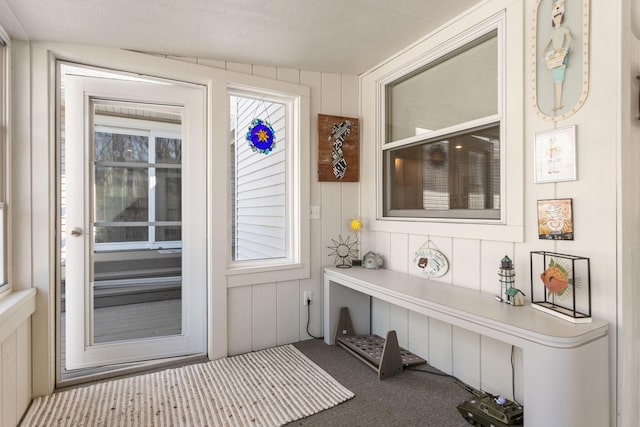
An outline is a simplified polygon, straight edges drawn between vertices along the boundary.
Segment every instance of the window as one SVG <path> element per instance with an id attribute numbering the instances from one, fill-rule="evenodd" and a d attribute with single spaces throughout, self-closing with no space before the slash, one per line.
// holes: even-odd
<path id="1" fill-rule="evenodd" d="M 8 148 L 9 129 L 8 94 L 9 90 L 8 79 L 8 50 L 6 42 L 3 39 L 3 32 L 0 27 L 0 294 L 10 290 L 6 269 L 7 261 L 7 242 L 5 233 L 7 229 L 6 220 L 7 215 L 5 203 L 6 197 L 8 174 Z"/>
<path id="2" fill-rule="evenodd" d="M 137 249 L 176 249 L 181 247 L 181 170 L 182 144 L 180 130 L 181 117 L 179 112 L 157 111 L 148 106 L 127 105 L 119 102 L 99 101 L 94 104 L 94 186 L 95 196 L 94 217 L 95 251 Z"/>
<path id="3" fill-rule="evenodd" d="M 231 141 L 231 169 L 231 216 L 232 258 L 234 262 L 263 260 L 284 261 L 294 258 L 291 247 L 292 243 L 293 225 L 290 213 L 291 157 L 290 153 L 292 141 L 288 134 L 291 111 L 290 102 L 284 99 L 266 99 L 259 94 L 248 92 L 231 92 L 230 97 Z M 273 131 L 275 145 L 272 150 L 260 150 L 250 146 L 246 138 L 253 120 L 257 118 L 267 121 Z"/>
<path id="4" fill-rule="evenodd" d="M 447 53 L 431 56 L 413 70 L 396 77 L 384 85 L 384 142 L 382 146 L 382 167 L 383 217 L 428 218 L 439 220 L 467 220 L 498 221 L 502 219 L 502 137 L 500 59 L 499 43 L 501 35 L 495 25 L 491 30 L 470 40 L 450 46 Z"/>

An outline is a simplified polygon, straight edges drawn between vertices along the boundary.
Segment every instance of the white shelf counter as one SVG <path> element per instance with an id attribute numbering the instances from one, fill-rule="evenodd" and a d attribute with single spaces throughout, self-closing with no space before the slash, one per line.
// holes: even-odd
<path id="1" fill-rule="evenodd" d="M 340 308 L 349 307 L 356 334 L 370 334 L 370 296 L 378 299 L 521 348 L 523 352 L 525 422 L 526 426 L 548 426 L 609 425 L 609 375 L 608 322 L 594 317 L 590 323 L 574 324 L 526 306 L 516 307 L 496 301 L 493 295 L 389 270 L 373 270 L 357 267 L 346 269 L 327 267 L 324 271 L 324 335 L 326 344 L 333 344 Z"/>

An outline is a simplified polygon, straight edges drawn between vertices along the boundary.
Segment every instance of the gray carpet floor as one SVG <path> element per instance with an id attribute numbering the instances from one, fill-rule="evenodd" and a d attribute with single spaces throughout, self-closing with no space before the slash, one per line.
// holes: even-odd
<path id="1" fill-rule="evenodd" d="M 309 358 L 355 394 L 354 398 L 335 407 L 298 421 L 289 424 L 289 426 L 415 426 L 438 427 L 464 427 L 469 425 L 457 411 L 456 406 L 473 396 L 452 378 L 407 370 L 395 376 L 382 381 L 378 381 L 376 372 L 341 347 L 327 345 L 321 340 L 309 340 L 293 344 Z M 438 371 L 427 365 L 419 365 L 415 369 Z"/>

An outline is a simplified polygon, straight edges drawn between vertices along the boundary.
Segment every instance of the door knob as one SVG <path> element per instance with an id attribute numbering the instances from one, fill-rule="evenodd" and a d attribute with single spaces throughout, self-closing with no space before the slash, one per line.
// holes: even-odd
<path id="1" fill-rule="evenodd" d="M 82 235 L 83 233 L 82 229 L 78 227 L 73 228 L 70 233 L 72 237 L 78 237 Z"/>

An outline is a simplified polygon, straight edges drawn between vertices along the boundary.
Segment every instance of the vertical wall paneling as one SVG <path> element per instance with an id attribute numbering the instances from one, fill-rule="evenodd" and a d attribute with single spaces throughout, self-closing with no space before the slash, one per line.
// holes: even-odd
<path id="1" fill-rule="evenodd" d="M 17 329 L 16 366 L 16 373 L 18 380 L 15 394 L 17 399 L 18 416 L 20 416 L 30 404 L 31 400 L 31 381 L 32 377 L 31 362 L 31 322 L 25 322 Z"/>
<path id="2" fill-rule="evenodd" d="M 275 346 L 277 343 L 277 288 L 275 283 L 268 284 L 256 285 L 252 286 L 252 322 L 252 350 L 255 351 Z"/>
<path id="3" fill-rule="evenodd" d="M 5 387 L 4 368 L 5 363 L 2 356 L 2 346 L 0 342 L 0 412 L 4 411 L 3 410 L 3 406 L 5 401 L 5 393 L 4 389 Z M 5 427 L 5 423 L 3 419 L 5 417 L 0 417 L 0 427 Z"/>
<path id="4" fill-rule="evenodd" d="M 408 310 L 404 308 L 399 307 L 395 305 L 390 305 L 389 310 L 389 330 L 395 330 L 397 335 L 399 345 L 404 348 L 408 348 L 409 336 L 409 319 Z M 386 332 L 384 336 L 382 337 L 386 336 Z"/>
<path id="5" fill-rule="evenodd" d="M 453 242 L 453 251 L 451 259 L 452 261 L 450 266 L 453 274 L 453 282 L 455 285 L 480 290 L 480 240 L 456 239 Z"/>
<path id="6" fill-rule="evenodd" d="M 380 336 L 385 337 L 390 327 L 390 304 L 386 302 L 379 300 L 375 298 L 372 298 L 371 317 L 371 327 L 372 333 Z"/>
<path id="7" fill-rule="evenodd" d="M 277 68 L 276 79 L 280 81 L 284 81 L 297 84 L 300 84 L 300 70 L 296 69 L 284 68 Z"/>
<path id="8" fill-rule="evenodd" d="M 56 215 L 40 215 L 55 211 L 55 198 L 50 196 L 56 193 L 54 179 L 48 179 L 54 176 L 55 166 L 55 146 L 51 143 L 54 130 L 54 111 L 48 102 L 32 102 L 28 116 L 30 123 L 30 143 L 18 144 L 30 147 L 30 159 L 29 170 L 32 174 L 29 188 L 25 182 L 20 182 L 20 190 L 30 188 L 31 202 L 28 210 L 22 212 L 30 217 L 29 230 L 13 230 L 14 236 L 32 240 L 29 257 L 17 261 L 32 267 L 32 275 L 30 281 L 22 286 L 37 288 L 36 301 L 36 310 L 32 317 L 33 324 L 47 326 L 33 330 L 33 342 L 32 354 L 34 361 L 32 374 L 34 396 L 43 395 L 53 392 L 55 383 L 55 346 L 55 289 L 56 253 L 51 249 L 55 247 Z M 31 86 L 31 99 L 51 100 L 54 94 L 54 76 L 50 75 L 51 58 L 44 47 L 30 47 Z M 36 175 L 40 177 L 47 177 L 47 179 L 37 179 Z"/>
<path id="9" fill-rule="evenodd" d="M 21 308 L 14 311 L 15 318 L 6 320 L 3 324 L 4 329 L 0 329 L 0 387 L 0 427 L 15 427 L 30 403 L 32 396 L 31 332 L 31 322 L 29 318 L 19 317 L 24 315 Z"/>
<path id="10" fill-rule="evenodd" d="M 246 64 L 227 62 L 226 65 L 226 69 L 229 71 L 233 71 L 246 74 L 252 74 L 252 65 L 250 64 Z"/>
<path id="11" fill-rule="evenodd" d="M 315 336 L 322 336 L 322 330 L 322 266 L 329 263 L 324 246 L 322 218 L 325 214 L 322 208 L 322 190 L 317 178 L 317 116 L 322 108 L 322 76 L 320 72 L 300 71 L 300 84 L 308 86 L 311 94 L 310 107 L 311 118 L 310 123 L 310 133 L 308 137 L 308 142 L 310 149 L 310 206 L 319 206 L 321 218 L 310 220 L 310 227 L 311 245 L 310 250 L 311 264 L 310 279 L 304 279 L 300 281 L 300 293 L 310 289 L 315 297 L 309 309 L 310 316 L 309 331 Z M 300 339 L 312 338 L 306 333 L 306 318 L 307 314 L 306 310 L 301 312 L 300 325 Z"/>
<path id="12" fill-rule="evenodd" d="M 340 115 L 343 116 L 359 118 L 359 81 L 357 76 L 349 75 L 341 75 Z M 357 183 L 345 183 L 341 184 L 342 190 L 342 231 L 343 235 L 351 235 L 351 239 L 355 238 L 350 231 L 348 225 L 349 219 L 359 216 L 360 209 L 359 202 L 359 184 Z"/>
<path id="13" fill-rule="evenodd" d="M 394 271 L 407 272 L 410 267 L 411 258 L 409 258 L 408 247 L 408 235 L 397 233 L 391 233 L 389 237 L 389 250 L 388 255 L 385 260 L 386 265 L 383 267 Z"/>
<path id="14" fill-rule="evenodd" d="M 476 333 L 453 326 L 452 347 L 453 375 L 465 383 L 479 389 L 480 385 L 480 335 Z"/>
<path id="15" fill-rule="evenodd" d="M 428 348 L 429 352 L 428 359 L 431 364 L 446 373 L 452 374 L 452 326 L 448 324 L 433 318 L 429 318 Z"/>
<path id="16" fill-rule="evenodd" d="M 324 258 L 326 261 L 321 265 L 332 264 L 334 259 L 329 259 L 328 255 L 331 251 L 328 247 L 333 245 L 332 239 L 338 239 L 341 234 L 344 240 L 347 238 L 342 209 L 342 188 L 344 184 L 331 182 L 321 182 L 321 204 L 322 214 L 321 218 L 323 239 Z M 342 86 L 342 79 L 340 74 L 330 73 L 323 73 L 321 76 L 321 111 L 318 113 L 334 115 L 338 115 L 342 114 L 342 102 L 341 98 Z M 318 144 L 329 143 L 326 141 L 318 141 Z M 317 123 L 316 127 L 311 131 L 317 133 Z M 311 166 L 317 171 L 317 164 Z M 317 174 L 314 174 L 314 180 L 317 181 Z M 313 148 L 317 153 L 317 146 Z"/>
<path id="17" fill-rule="evenodd" d="M 408 345 L 407 349 L 423 358 L 428 360 L 429 354 L 429 318 L 421 314 L 415 312 L 409 311 L 408 315 L 409 319 L 408 330 Z"/>
<path id="18" fill-rule="evenodd" d="M 482 335 L 481 340 L 481 364 L 480 368 L 481 388 L 489 393 L 502 395 L 512 400 L 511 391 L 511 345 L 493 339 Z M 516 371 L 517 378 L 521 378 L 523 373 Z M 522 403 L 521 396 L 517 396 L 518 400 Z M 516 392 L 523 389 L 516 387 Z M 521 362 L 515 366 L 522 366 Z"/>
<path id="19" fill-rule="evenodd" d="M 0 402 L 3 422 L 7 425 L 16 425 L 19 418 L 17 412 L 17 397 L 15 393 L 17 389 L 17 377 L 16 373 L 17 359 L 17 333 L 14 333 L 2 342 L 0 350 L 2 365 L 2 401 Z"/>
<path id="20" fill-rule="evenodd" d="M 274 80 L 278 79 L 277 78 L 277 69 L 274 67 L 257 65 L 253 65 L 252 68 L 252 75 L 268 78 Z"/>
<path id="21" fill-rule="evenodd" d="M 300 337 L 300 325 L 306 317 L 306 306 L 302 308 L 302 295 L 299 289 L 299 281 L 290 281 L 286 282 L 277 283 L 277 298 L 276 302 L 277 312 L 277 345 L 283 345 L 299 341 Z M 319 294 L 316 301 L 319 303 Z"/>
<path id="22" fill-rule="evenodd" d="M 226 62 L 224 61 L 207 59 L 199 58 L 198 57 L 197 62 L 198 64 L 214 68 L 225 69 L 226 69 Z"/>
<path id="23" fill-rule="evenodd" d="M 227 293 L 228 297 L 228 306 L 227 310 L 228 314 L 228 329 L 227 333 L 228 349 L 229 355 L 233 355 L 245 353 L 252 350 L 252 307 L 253 303 L 252 290 L 250 286 L 245 287 L 229 288 Z"/>
<path id="24" fill-rule="evenodd" d="M 30 49 L 27 43 L 19 41 L 13 41 L 11 51 L 13 69 L 21 71 L 11 73 L 13 95 L 12 96 L 12 138 L 15 143 L 11 144 L 12 175 L 10 193 L 10 219 L 13 230 L 11 244 L 9 273 L 14 288 L 24 289 L 32 286 L 32 280 L 30 264 L 32 247 L 31 232 L 31 216 L 23 213 L 31 212 L 31 173 L 31 128 L 29 122 L 31 106 L 22 100 L 31 98 L 30 74 L 31 76 Z"/>

